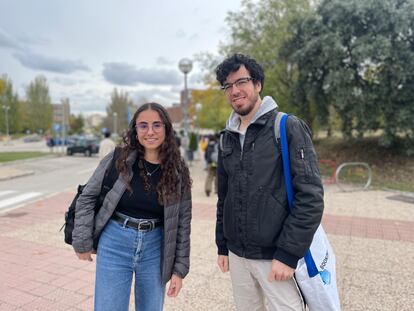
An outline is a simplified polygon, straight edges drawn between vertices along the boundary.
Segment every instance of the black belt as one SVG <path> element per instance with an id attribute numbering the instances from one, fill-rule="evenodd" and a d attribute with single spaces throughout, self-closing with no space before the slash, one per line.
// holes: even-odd
<path id="1" fill-rule="evenodd" d="M 131 228 L 135 229 L 139 231 L 150 231 L 154 229 L 162 224 L 162 221 L 161 221 L 157 219 L 137 219 L 129 217 L 119 213 L 115 213 L 112 217 L 112 219 L 129 228 Z"/>

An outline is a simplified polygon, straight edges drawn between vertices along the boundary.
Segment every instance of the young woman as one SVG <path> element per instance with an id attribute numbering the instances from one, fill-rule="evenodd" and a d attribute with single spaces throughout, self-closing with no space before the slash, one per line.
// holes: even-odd
<path id="1" fill-rule="evenodd" d="M 167 296 L 176 297 L 182 286 L 182 280 L 189 271 L 191 206 L 191 181 L 188 169 L 179 152 L 170 119 L 165 109 L 157 103 L 147 103 L 138 108 L 130 124 L 128 132 L 123 137 L 124 145 L 115 166 L 119 175 L 113 187 L 108 193 L 99 212 L 94 216 L 94 205 L 100 192 L 105 173 L 110 165 L 114 152 L 110 153 L 102 160 L 85 187 L 77 202 L 75 224 L 72 236 L 74 249 L 79 259 L 92 261 L 93 240 L 100 236 L 97 251 L 95 294 L 95 310 L 99 311 L 128 310 L 132 278 L 135 274 L 135 300 L 136 310 L 163 310 L 165 285 L 170 280 Z"/>

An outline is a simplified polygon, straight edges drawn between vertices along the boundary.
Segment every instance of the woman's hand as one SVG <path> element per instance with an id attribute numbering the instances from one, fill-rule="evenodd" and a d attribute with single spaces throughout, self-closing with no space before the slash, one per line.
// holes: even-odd
<path id="1" fill-rule="evenodd" d="M 91 254 L 92 256 L 93 251 L 88 251 L 90 252 L 81 253 L 75 252 L 77 256 L 79 259 L 80 260 L 86 260 L 92 262 L 93 260 Z"/>
<path id="2" fill-rule="evenodd" d="M 167 294 L 170 297 L 176 297 L 179 293 L 182 287 L 182 278 L 174 274 L 173 274 L 170 281 L 169 288 Z"/>

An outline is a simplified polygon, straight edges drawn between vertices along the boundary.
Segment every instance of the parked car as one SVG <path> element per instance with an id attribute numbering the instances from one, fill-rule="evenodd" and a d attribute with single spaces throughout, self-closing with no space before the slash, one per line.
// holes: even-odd
<path id="1" fill-rule="evenodd" d="M 67 155 L 72 155 L 76 153 L 82 153 L 86 156 L 92 156 L 92 154 L 95 154 L 99 152 L 99 141 L 96 139 L 83 138 L 79 138 L 69 144 L 66 151 Z"/>
<path id="2" fill-rule="evenodd" d="M 39 135 L 35 134 L 33 135 L 27 136 L 23 138 L 23 141 L 26 143 L 34 142 L 38 142 L 42 140 L 42 137 Z"/>

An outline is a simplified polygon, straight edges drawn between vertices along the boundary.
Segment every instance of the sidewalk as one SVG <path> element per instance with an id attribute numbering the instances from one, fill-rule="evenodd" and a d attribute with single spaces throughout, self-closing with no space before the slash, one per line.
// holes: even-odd
<path id="1" fill-rule="evenodd" d="M 391 192 L 375 191 L 344 193 L 334 186 L 330 186 L 325 189 L 325 199 L 326 205 L 323 223 L 337 256 L 337 277 L 343 311 L 396 310 L 411 310 L 414 303 L 414 204 L 387 199 L 395 194 Z M 74 193 L 63 193 L 0 215 L 0 310 L 93 310 L 94 263 L 84 262 L 77 260 L 71 248 L 63 243 L 63 233 L 58 231 L 63 223 L 63 214 L 73 197 Z M 176 299 L 166 298 L 165 311 L 222 310 L 235 310 L 233 305 L 229 275 L 220 273 L 216 265 L 216 249 L 214 243 L 215 197 L 206 198 L 203 189 L 205 174 L 201 167 L 201 162 L 193 162 L 191 169 L 194 182 L 193 197 L 192 245 L 190 274 L 185 278 L 183 290 Z"/>
<path id="2" fill-rule="evenodd" d="M 0 181 L 3 180 L 8 180 L 14 178 L 21 177 L 34 174 L 34 171 L 28 170 L 23 170 L 16 168 L 8 166 L 0 166 Z"/>

